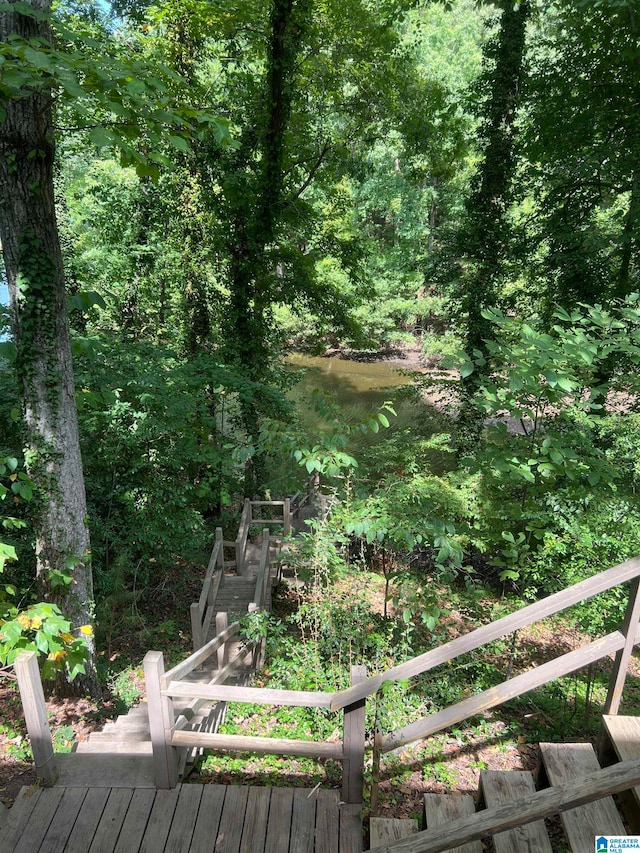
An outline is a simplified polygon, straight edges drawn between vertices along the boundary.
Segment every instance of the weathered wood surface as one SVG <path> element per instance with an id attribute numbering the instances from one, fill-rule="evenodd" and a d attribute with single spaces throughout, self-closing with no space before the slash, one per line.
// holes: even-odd
<path id="1" fill-rule="evenodd" d="M 207 749 L 266 754 L 316 757 L 324 759 L 343 760 L 344 756 L 343 743 L 318 742 L 287 739 L 234 735 L 206 733 L 187 731 L 176 731 L 171 739 L 174 746 L 194 747 L 199 746 Z"/>
<path id="2" fill-rule="evenodd" d="M 171 681 L 177 681 L 183 679 L 206 661 L 222 645 L 239 631 L 240 626 L 238 622 L 234 622 L 222 634 L 215 637 L 204 646 L 180 663 L 164 674 L 163 679 L 161 683 L 163 688 Z"/>
<path id="3" fill-rule="evenodd" d="M 417 740 L 425 738 L 456 723 L 501 704 L 560 677 L 574 672 L 616 651 L 624 646 L 625 640 L 622 634 L 616 631 L 561 656 L 500 684 L 386 735 L 379 740 L 381 752 L 387 752 Z"/>
<path id="4" fill-rule="evenodd" d="M 252 688 L 248 687 L 214 684 L 209 685 L 178 682 L 172 681 L 167 687 L 167 695 L 177 698 L 181 697 L 198 698 L 209 700 L 220 700 L 256 704 L 329 708 L 332 694 L 320 692 L 284 690 L 265 688 Z"/>
<path id="5" fill-rule="evenodd" d="M 424 794 L 424 801 L 425 823 L 427 829 L 448 824 L 461 818 L 474 814 L 475 808 L 473 798 L 468 795 L 436 794 Z M 445 853 L 482 853 L 482 845 L 480 841 L 473 841 L 467 844 L 450 849 Z"/>
<path id="6" fill-rule="evenodd" d="M 104 751 L 61 754 L 56 755 L 59 770 L 58 785 L 64 787 L 82 787 L 86 788 L 103 787 L 107 788 L 124 787 L 154 787 L 153 758 L 151 754 L 137 754 L 133 748 L 126 753 L 112 752 L 109 746 L 104 745 Z"/>
<path id="7" fill-rule="evenodd" d="M 489 837 L 497 833 L 580 806 L 640 784 L 640 759 L 619 764 L 603 769 L 589 778 L 535 792 L 518 801 L 509 802 L 499 806 L 486 809 L 442 827 L 424 831 L 409 839 L 381 848 L 377 853 L 443 853 L 453 847 L 472 841 Z"/>
<path id="8" fill-rule="evenodd" d="M 480 777 L 480 796 L 488 808 L 518 801 L 536 792 L 531 772 L 523 771 L 482 771 Z M 546 829 L 544 821 L 534 821 L 494 835 L 493 840 L 495 853 L 522 853 L 522 851 L 536 851 L 536 853 L 553 853 Z"/>
<path id="9" fill-rule="evenodd" d="M 83 789 L 79 788 L 23 789 L 0 834 L 0 853 L 179 853 L 348 853 L 362 853 L 362 833 L 358 807 L 341 805 L 337 792 L 332 790 L 277 789 L 211 785 L 182 785 L 170 791 L 156 791 L 148 789 Z"/>
<path id="10" fill-rule="evenodd" d="M 636 557 L 508 615 L 401 664 L 368 679 L 363 684 L 348 688 L 336 694 L 331 707 L 338 709 L 376 693 L 383 682 L 410 678 L 448 662 L 461 655 L 552 615 L 608 589 L 640 576 L 640 557 Z M 636 644 L 639 638 L 636 631 Z"/>
<path id="11" fill-rule="evenodd" d="M 601 745 L 600 757 L 601 763 L 609 763 L 609 757 L 622 761 L 628 761 L 640 759 L 640 717 L 632 716 L 603 715 L 602 720 Z M 640 785 L 620 794 L 620 803 L 633 833 L 640 834 Z"/>
<path id="12" fill-rule="evenodd" d="M 601 835 L 626 835 L 625 828 L 612 798 L 608 797 L 592 803 L 561 813 L 561 820 L 573 853 L 580 853 L 591 848 L 595 837 Z M 548 743 L 540 743 L 540 750 L 545 773 L 551 785 L 557 785 L 588 777 L 601 769 L 593 747 L 588 743 L 570 743 L 566 744 Z"/>
<path id="13" fill-rule="evenodd" d="M 344 749 L 342 798 L 345 803 L 361 803 L 363 799 L 363 776 L 365 745 L 365 728 L 366 714 L 365 699 L 344 709 L 343 737 Z M 366 680 L 367 670 L 363 664 L 351 668 L 350 678 L 353 685 Z"/>
<path id="14" fill-rule="evenodd" d="M 18 653 L 14 663 L 15 671 L 19 686 L 24 715 L 34 760 L 36 776 L 45 785 L 55 784 L 58 774 L 40 674 L 36 652 L 24 650 Z"/>
<path id="15" fill-rule="evenodd" d="M 398 840 L 417 834 L 419 828 L 417 819 L 402 819 L 370 817 L 370 850 L 384 846 Z"/>

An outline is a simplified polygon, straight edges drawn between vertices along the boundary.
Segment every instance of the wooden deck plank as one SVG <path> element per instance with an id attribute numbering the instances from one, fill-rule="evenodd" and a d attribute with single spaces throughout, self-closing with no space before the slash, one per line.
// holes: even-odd
<path id="1" fill-rule="evenodd" d="M 190 847 L 202 796 L 202 785 L 195 785 L 183 784 L 179 795 L 170 830 L 165 847 L 164 853 L 189 853 Z"/>
<path id="2" fill-rule="evenodd" d="M 249 789 L 245 787 L 230 786 L 227 790 L 224 801 L 218 833 L 218 840 L 221 849 L 225 853 L 239 853 L 240 845 Z"/>
<path id="3" fill-rule="evenodd" d="M 625 761 L 640 758 L 640 717 L 630 716 L 602 715 L 602 738 L 604 747 L 599 756 L 602 761 L 607 758 L 606 750 L 612 751 L 620 761 Z M 640 786 L 619 794 L 620 803 L 633 833 L 640 834 Z"/>
<path id="4" fill-rule="evenodd" d="M 294 791 L 290 788 L 274 788 L 271 792 L 270 804 L 264 853 L 289 853 L 289 845 L 290 841 Z"/>
<path id="5" fill-rule="evenodd" d="M 66 845 L 65 853 L 86 853 L 90 843 L 94 836 L 109 798 L 110 790 L 106 788 L 94 788 L 88 790 Z"/>
<path id="6" fill-rule="evenodd" d="M 247 804 L 240 848 L 240 853 L 264 853 L 266 838 L 271 792 L 270 788 L 253 787 L 249 789 Z"/>
<path id="7" fill-rule="evenodd" d="M 77 788 L 66 788 L 40 849 L 39 853 L 60 853 L 64 848 L 76 821 L 87 793 L 87 789 Z"/>
<path id="8" fill-rule="evenodd" d="M 526 771 L 482 771 L 480 776 L 481 796 L 486 804 L 490 808 L 523 798 L 535 792 L 532 774 Z M 553 853 L 543 820 L 536 821 L 495 835 L 493 839 L 496 853 L 522 853 L 529 850 L 539 853 Z"/>
<path id="9" fill-rule="evenodd" d="M 156 791 L 148 788 L 136 788 L 133 793 L 115 849 L 114 853 L 130 853 L 139 849 L 155 801 Z"/>
<path id="10" fill-rule="evenodd" d="M 43 790 L 30 786 L 24 786 L 21 790 L 13 806 L 8 814 L 6 824 L 0 834 L 0 841 L 2 845 L 0 849 L 3 853 L 10 853 L 13 851 L 15 844 L 28 820 Z"/>
<path id="11" fill-rule="evenodd" d="M 112 853 L 118 840 L 133 793 L 133 788 L 113 788 L 109 793 L 108 799 L 101 816 L 90 845 L 89 844 L 90 838 L 85 838 L 85 846 L 84 850 L 90 853 Z"/>
<path id="12" fill-rule="evenodd" d="M 475 805 L 472 797 L 468 795 L 436 794 L 424 794 L 425 823 L 427 830 L 475 813 Z M 445 853 L 482 853 L 482 844 L 479 840 L 465 845 L 452 848 Z"/>
<path id="13" fill-rule="evenodd" d="M 170 830 L 182 786 L 169 790 L 157 790 L 154 802 L 143 839 L 139 849 L 141 853 L 158 853 L 164 849 Z"/>
<path id="14" fill-rule="evenodd" d="M 414 819 L 402 819 L 375 817 L 370 817 L 370 850 L 393 843 L 393 842 L 413 835 L 418 832 L 418 821 Z"/>
<path id="15" fill-rule="evenodd" d="M 216 844 L 219 834 L 219 827 L 226 791 L 226 787 L 222 785 L 212 785 L 204 785 L 198 814 L 191 842 L 190 853 L 212 853 L 216 848 Z"/>
<path id="16" fill-rule="evenodd" d="M 572 850 L 579 853 L 590 848 L 595 837 L 601 835 L 627 835 L 623 824 L 612 797 L 607 797 L 587 805 L 561 813 L 560 817 Z M 591 743 L 558 744 L 554 743 L 540 743 L 540 751 L 546 774 L 551 785 L 555 786 L 590 776 L 601 769 Z"/>
<path id="17" fill-rule="evenodd" d="M 338 793 L 332 790 L 318 789 L 315 795 L 317 799 L 316 812 L 315 847 L 315 853 L 336 853 L 339 849 L 339 824 Z"/>
<path id="18" fill-rule="evenodd" d="M 28 819 L 28 823 L 23 826 L 23 830 L 14 849 L 20 853 L 37 853 L 54 817 L 60 801 L 64 794 L 64 788 L 49 788 L 43 790 Z"/>
<path id="19" fill-rule="evenodd" d="M 315 792 L 310 795 L 309 791 L 301 789 L 295 789 L 293 793 L 293 805 L 291 821 L 291 830 L 289 846 L 289 853 L 313 853 L 315 841 L 315 830 L 317 807 L 317 797 Z"/>
<path id="20" fill-rule="evenodd" d="M 340 826 L 339 849 L 340 853 L 362 853 L 363 848 L 362 825 L 361 813 L 362 809 L 362 804 L 352 804 L 342 803 L 339 805 L 340 817 Z"/>

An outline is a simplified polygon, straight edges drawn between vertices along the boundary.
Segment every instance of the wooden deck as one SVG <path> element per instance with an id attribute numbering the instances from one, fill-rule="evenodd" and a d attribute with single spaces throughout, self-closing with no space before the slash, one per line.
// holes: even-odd
<path id="1" fill-rule="evenodd" d="M 164 853 L 326 853 L 362 853 L 362 832 L 359 807 L 340 804 L 337 791 L 322 789 L 306 790 L 302 789 L 183 784 L 167 792 L 146 788 L 88 788 L 59 786 L 46 789 L 24 788 L 9 814 L 8 821 L 0 831 L 0 853 Z"/>

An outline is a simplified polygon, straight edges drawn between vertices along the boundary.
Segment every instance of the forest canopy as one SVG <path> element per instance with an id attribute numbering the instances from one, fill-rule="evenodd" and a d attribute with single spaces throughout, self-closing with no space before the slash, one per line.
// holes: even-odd
<path id="1" fill-rule="evenodd" d="M 217 524 L 232 529 L 244 495 L 285 495 L 313 470 L 349 498 L 335 517 L 343 542 L 358 543 L 372 565 L 381 553 L 398 561 L 397 592 L 411 574 L 494 584 L 529 598 L 547 593 L 635 554 L 638 540 L 638 363 L 640 355 L 639 283 L 640 38 L 637 0 L 508 0 L 504 2 L 380 0 L 261 0 L 92 3 L 9 0 L 0 7 L 0 233 L 10 305 L 0 313 L 0 568 L 7 582 L 0 594 L 0 663 L 10 665 L 17 649 L 33 642 L 52 661 L 78 673 L 81 637 L 91 646 L 83 689 L 97 691 L 93 657 L 111 626 L 137 607 L 139 588 L 156 584 L 181 560 L 201 562 Z M 372 359 L 412 350 L 421 353 L 412 393 L 420 406 L 444 388 L 437 418 L 425 408 L 412 424 L 394 429 L 393 405 L 355 420 L 319 393 L 297 402 L 291 392 L 300 375 L 285 360 L 290 352 L 355 354 Z M 428 600 L 407 592 L 402 610 L 433 625 L 437 616 Z M 352 435 L 367 430 L 378 438 L 357 455 Z"/>

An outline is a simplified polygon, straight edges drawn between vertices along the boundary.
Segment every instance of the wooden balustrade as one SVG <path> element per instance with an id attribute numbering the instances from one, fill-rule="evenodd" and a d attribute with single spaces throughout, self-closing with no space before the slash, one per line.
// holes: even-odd
<path id="1" fill-rule="evenodd" d="M 221 582 L 225 567 L 223 534 L 221 528 L 216 528 L 215 540 L 205 577 L 199 601 L 192 604 L 190 610 L 192 637 L 192 642 L 195 650 L 201 648 L 205 643 L 213 615 L 216 596 Z"/>

